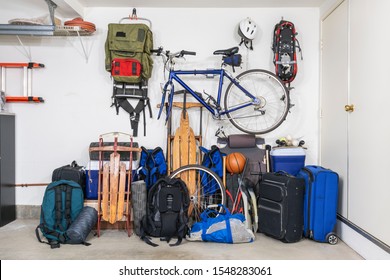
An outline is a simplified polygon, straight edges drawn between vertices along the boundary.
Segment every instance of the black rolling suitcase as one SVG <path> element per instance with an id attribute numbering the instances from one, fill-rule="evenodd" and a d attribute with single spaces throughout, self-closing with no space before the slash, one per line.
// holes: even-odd
<path id="1" fill-rule="evenodd" d="M 283 172 L 279 172 L 275 173 L 264 173 L 259 187 L 258 208 L 259 229 L 258 231 L 282 241 L 290 243 L 299 241 L 303 235 L 303 204 L 305 184 L 304 180 L 302 178 L 298 178 Z"/>
<path id="2" fill-rule="evenodd" d="M 73 161 L 70 165 L 66 165 L 55 169 L 52 174 L 52 181 L 66 180 L 70 180 L 75 182 L 79 184 L 81 186 L 83 190 L 85 189 L 86 181 L 86 176 L 85 167 L 81 166 L 78 165 L 76 161 Z"/>

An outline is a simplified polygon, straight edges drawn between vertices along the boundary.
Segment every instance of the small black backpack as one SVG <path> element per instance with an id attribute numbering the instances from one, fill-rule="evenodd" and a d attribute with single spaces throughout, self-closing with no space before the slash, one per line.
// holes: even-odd
<path id="1" fill-rule="evenodd" d="M 147 205 L 146 214 L 141 221 L 140 238 L 150 245 L 155 247 L 159 245 L 152 242 L 148 236 L 158 237 L 162 240 L 169 242 L 172 237 L 177 237 L 178 241 L 174 244 L 170 244 L 170 246 L 178 246 L 187 233 L 188 229 L 188 218 L 189 196 L 187 186 L 181 179 L 164 177 L 159 179 L 149 190 L 147 197 Z"/>

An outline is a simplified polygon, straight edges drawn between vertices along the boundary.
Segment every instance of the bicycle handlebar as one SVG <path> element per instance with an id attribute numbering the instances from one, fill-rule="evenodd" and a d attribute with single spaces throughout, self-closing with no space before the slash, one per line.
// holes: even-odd
<path id="1" fill-rule="evenodd" d="M 160 47 L 157 49 L 152 49 L 151 52 L 156 54 L 158 56 L 162 55 L 168 57 L 166 58 L 171 59 L 175 57 L 177 58 L 182 57 L 186 55 L 196 55 L 196 52 L 190 51 L 182 50 L 178 52 L 172 53 L 168 50 L 167 49 L 164 53 L 163 48 L 164 47 Z"/>
<path id="2" fill-rule="evenodd" d="M 185 56 L 186 55 L 196 55 L 196 52 L 190 51 L 182 50 L 178 52 L 172 53 L 168 50 L 163 51 L 163 47 L 159 47 L 158 49 L 153 49 L 152 48 L 151 53 L 155 53 L 157 56 L 161 56 L 163 60 L 165 67 L 164 65 L 165 70 L 169 70 L 168 71 L 172 70 L 175 63 L 175 58 L 180 58 Z"/>
<path id="3" fill-rule="evenodd" d="M 181 52 L 181 56 L 188 55 L 194 55 L 195 57 L 196 53 L 196 52 L 191 51 L 187 51 L 183 50 Z"/>

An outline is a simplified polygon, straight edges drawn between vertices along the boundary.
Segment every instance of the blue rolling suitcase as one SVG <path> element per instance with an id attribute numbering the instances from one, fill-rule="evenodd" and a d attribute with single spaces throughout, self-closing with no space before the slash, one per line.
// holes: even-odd
<path id="1" fill-rule="evenodd" d="M 327 242 L 331 244 L 337 244 L 338 239 L 334 231 L 336 224 L 338 200 L 338 187 L 339 177 L 337 173 L 329 169 L 324 168 L 320 166 L 308 165 L 301 169 L 296 177 L 302 177 L 305 181 L 304 210 L 304 236 L 320 242 Z"/>

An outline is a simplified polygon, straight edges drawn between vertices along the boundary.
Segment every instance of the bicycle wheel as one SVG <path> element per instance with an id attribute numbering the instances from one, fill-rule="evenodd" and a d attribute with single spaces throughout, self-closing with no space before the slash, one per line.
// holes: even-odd
<path id="1" fill-rule="evenodd" d="M 289 110 L 290 104 L 289 96 L 287 88 L 279 78 L 271 72 L 259 69 L 252 69 L 244 72 L 238 75 L 236 79 L 242 87 L 258 99 L 257 103 L 240 108 L 241 106 L 255 102 L 249 97 L 233 83 L 230 83 L 226 90 L 224 103 L 228 118 L 235 127 L 244 132 L 252 134 L 263 134 L 271 131 L 277 128 L 284 121 Z"/>
<path id="2" fill-rule="evenodd" d="M 200 215 L 208 206 L 220 204 L 225 204 L 226 200 L 226 192 L 220 177 L 210 169 L 198 164 L 193 164 L 180 167 L 172 172 L 169 177 L 172 178 L 180 178 L 186 183 L 189 191 L 190 200 L 190 204 L 188 212 L 190 224 L 200 221 Z M 217 211 L 222 211 L 220 206 Z"/>

